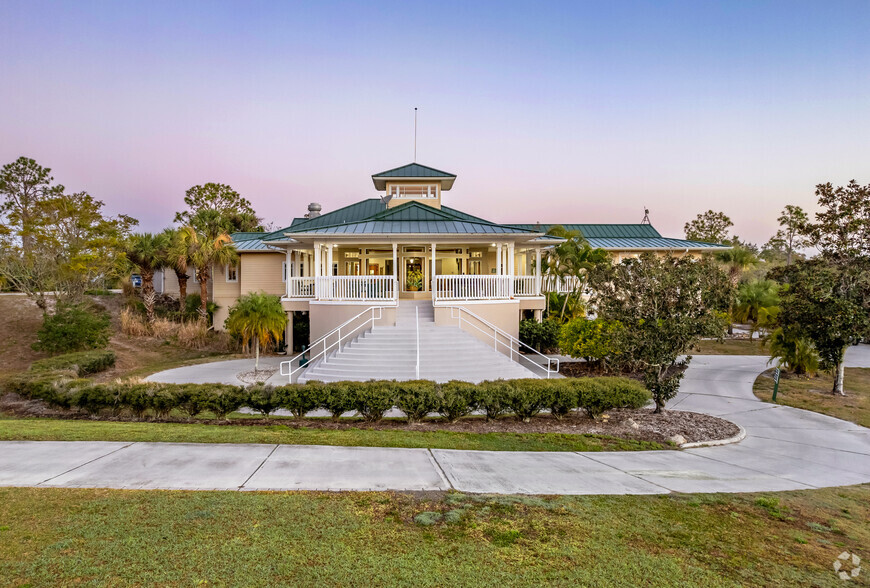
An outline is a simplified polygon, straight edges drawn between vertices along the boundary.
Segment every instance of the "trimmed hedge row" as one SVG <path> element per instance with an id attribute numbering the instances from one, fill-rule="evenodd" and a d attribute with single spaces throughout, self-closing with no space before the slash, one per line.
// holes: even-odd
<path id="1" fill-rule="evenodd" d="M 35 361 L 30 365 L 30 371 L 75 370 L 79 376 L 98 373 L 114 366 L 116 359 L 115 353 L 110 350 L 91 350 L 60 355 Z"/>
<path id="2" fill-rule="evenodd" d="M 428 380 L 405 381 L 383 381 L 292 384 L 278 387 L 260 384 L 247 387 L 206 384 L 170 384 L 143 382 L 96 383 L 77 377 L 75 370 L 28 372 L 8 381 L 5 388 L 22 396 L 42 400 L 55 407 L 81 409 L 92 415 L 108 410 L 115 414 L 125 409 L 140 419 L 150 410 L 157 418 L 166 418 L 174 410 L 180 410 L 192 418 L 204 411 L 212 412 L 220 420 L 244 405 L 267 416 L 279 409 L 287 409 L 298 419 L 318 408 L 324 408 L 336 419 L 346 412 L 357 411 L 366 421 L 377 422 L 394 406 L 404 412 L 409 422 L 419 421 L 432 413 L 437 413 L 451 423 L 475 410 L 481 410 L 489 420 L 511 413 L 525 422 L 544 410 L 549 410 L 555 418 L 562 418 L 574 409 L 581 409 L 594 418 L 613 408 L 640 408 L 648 402 L 649 394 L 639 383 L 625 378 L 527 379 L 489 381 L 478 384 L 456 381 L 439 384 Z"/>

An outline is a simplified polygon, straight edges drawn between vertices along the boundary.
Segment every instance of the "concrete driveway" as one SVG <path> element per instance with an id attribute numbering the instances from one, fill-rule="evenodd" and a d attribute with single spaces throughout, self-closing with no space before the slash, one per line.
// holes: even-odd
<path id="1" fill-rule="evenodd" d="M 755 377 L 768 366 L 765 356 L 696 356 L 686 375 L 679 395 L 668 408 L 701 412 L 723 417 L 742 426 L 748 435 L 740 444 L 675 451 L 623 452 L 501 452 L 318 446 L 85 442 L 0 442 L 0 485 L 13 486 L 263 490 L 442 490 L 452 488 L 466 492 L 549 494 L 634 494 L 775 491 L 870 483 L 870 429 L 819 414 L 761 402 L 751 393 Z M 850 348 L 847 364 L 870 367 L 870 346 Z"/>

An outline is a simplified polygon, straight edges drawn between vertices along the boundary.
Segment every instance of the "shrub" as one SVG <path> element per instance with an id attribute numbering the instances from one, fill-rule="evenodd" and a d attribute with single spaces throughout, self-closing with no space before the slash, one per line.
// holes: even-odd
<path id="1" fill-rule="evenodd" d="M 376 422 L 382 419 L 385 412 L 392 408 L 394 404 L 395 381 L 379 381 L 373 380 L 366 382 L 360 382 L 356 388 L 355 408 L 366 421 L 372 422 Z"/>
<path id="2" fill-rule="evenodd" d="M 120 326 L 123 334 L 133 337 L 146 337 L 150 335 L 150 331 L 146 322 L 143 318 L 130 308 L 125 308 L 121 311 L 120 318 Z"/>
<path id="3" fill-rule="evenodd" d="M 72 405 L 94 416 L 105 409 L 111 409 L 114 413 L 120 409 L 122 396 L 118 387 L 110 384 L 96 384 L 88 380 L 76 380 L 68 383 L 65 387 L 66 392 L 70 395 L 70 401 Z"/>
<path id="4" fill-rule="evenodd" d="M 307 413 L 317 408 L 323 403 L 325 388 L 321 383 L 317 382 L 316 384 L 290 384 L 276 388 L 276 393 L 279 399 L 280 406 L 290 411 L 296 419 L 302 419 Z"/>
<path id="5" fill-rule="evenodd" d="M 200 350 L 205 348 L 209 342 L 209 328 L 206 322 L 202 320 L 191 320 L 182 324 L 177 328 L 176 335 L 176 341 L 179 346 L 184 348 Z"/>
<path id="6" fill-rule="evenodd" d="M 201 299 L 199 293 L 195 293 L 186 295 L 185 305 L 183 313 L 183 318 L 187 321 L 192 321 L 196 322 L 200 318 L 199 311 L 201 307 Z M 208 322 L 210 323 L 214 314 L 220 307 L 215 303 L 211 301 L 207 301 L 207 306 Z"/>
<path id="7" fill-rule="evenodd" d="M 579 402 L 578 389 L 570 379 L 566 378 L 543 380 L 548 388 L 547 406 L 554 418 L 561 419 L 579 406 Z"/>
<path id="8" fill-rule="evenodd" d="M 248 395 L 244 388 L 233 386 L 211 386 L 210 392 L 204 396 L 203 403 L 204 409 L 213 412 L 217 419 L 224 420 L 228 414 L 237 410 L 249 400 Z"/>
<path id="9" fill-rule="evenodd" d="M 198 414 L 204 410 L 207 396 L 211 393 L 211 386 L 207 385 L 193 384 L 179 385 L 174 390 L 179 408 L 188 414 L 189 418 L 194 418 Z"/>
<path id="10" fill-rule="evenodd" d="M 531 319 L 526 319 L 519 322 L 519 337 L 520 341 L 541 352 L 556 348 L 558 344 L 560 330 L 560 326 L 557 321 L 548 319 L 541 322 Z"/>
<path id="11" fill-rule="evenodd" d="M 5 380 L 3 385 L 5 392 L 12 392 L 26 398 L 43 401 L 51 406 L 59 408 L 70 408 L 70 397 L 66 394 L 65 383 L 78 378 L 75 370 L 55 370 L 53 371 L 29 371 L 20 373 Z"/>
<path id="12" fill-rule="evenodd" d="M 606 363 L 607 358 L 616 355 L 618 351 L 615 342 L 615 335 L 620 331 L 621 326 L 618 322 L 599 319 L 592 320 L 582 317 L 573 319 L 561 327 L 558 344 L 561 352 L 574 357 L 580 357 L 591 363 L 595 362 Z"/>
<path id="13" fill-rule="evenodd" d="M 528 422 L 549 404 L 549 386 L 547 380 L 533 379 L 520 379 L 504 382 L 503 393 L 503 402 L 521 421 Z"/>
<path id="14" fill-rule="evenodd" d="M 136 418 L 140 419 L 144 418 L 146 412 L 151 406 L 149 391 L 154 385 L 149 383 L 128 381 L 123 383 L 119 386 L 120 400 L 121 405 L 131 411 Z"/>
<path id="15" fill-rule="evenodd" d="M 273 412 L 282 406 L 282 398 L 279 392 L 280 389 L 268 384 L 257 384 L 248 388 L 248 398 L 247 403 L 248 407 L 263 414 L 267 417 Z"/>
<path id="16" fill-rule="evenodd" d="M 820 361 L 818 353 L 810 340 L 788 334 L 781 328 L 777 328 L 769 337 L 770 347 L 770 363 L 776 361 L 777 367 L 784 367 L 797 375 L 812 374 L 818 371 Z"/>
<path id="17" fill-rule="evenodd" d="M 58 303 L 53 314 L 45 314 L 43 318 L 43 324 L 38 333 L 38 341 L 31 346 L 36 350 L 52 353 L 64 353 L 68 352 L 103 348 L 108 344 L 110 331 L 110 319 L 107 312 L 81 304 L 75 305 L 63 303 Z"/>
<path id="18" fill-rule="evenodd" d="M 616 408 L 630 408 L 635 409 L 643 407 L 650 399 L 650 393 L 638 382 L 625 378 L 612 377 L 608 378 L 580 378 L 575 380 L 575 384 L 578 388 L 579 402 L 580 407 L 592 418 L 596 418 L 608 410 Z"/>
<path id="19" fill-rule="evenodd" d="M 75 370 L 79 377 L 104 371 L 115 364 L 116 357 L 114 352 L 110 350 L 91 350 L 60 355 L 35 361 L 30 366 L 31 371 Z"/>
<path id="20" fill-rule="evenodd" d="M 434 412 L 438 409 L 438 399 L 435 382 L 427 380 L 412 380 L 410 381 L 399 381 L 394 384 L 394 398 L 396 407 L 406 414 L 408 423 L 416 422 L 425 418 L 429 413 Z"/>
<path id="21" fill-rule="evenodd" d="M 153 384 L 146 390 L 146 396 L 148 400 L 148 405 L 158 419 L 165 419 L 170 415 L 171 411 L 179 406 L 179 398 L 174 389 L 173 385 Z"/>
<path id="22" fill-rule="evenodd" d="M 333 420 L 337 420 L 346 412 L 356 410 L 356 390 L 359 383 L 343 381 L 325 384 L 315 381 L 308 381 L 305 386 L 310 386 L 322 388 L 321 397 L 321 406 L 331 414 Z"/>
<path id="23" fill-rule="evenodd" d="M 437 412 L 450 423 L 455 422 L 460 418 L 466 416 L 476 409 L 476 386 L 472 383 L 461 381 L 453 380 L 439 386 L 437 392 L 438 403 Z"/>
<path id="24" fill-rule="evenodd" d="M 496 419 L 507 411 L 507 406 L 505 400 L 505 381 L 499 380 L 497 381 L 488 381 L 482 382 L 476 386 L 475 395 L 475 404 L 484 411 L 488 421 Z"/>

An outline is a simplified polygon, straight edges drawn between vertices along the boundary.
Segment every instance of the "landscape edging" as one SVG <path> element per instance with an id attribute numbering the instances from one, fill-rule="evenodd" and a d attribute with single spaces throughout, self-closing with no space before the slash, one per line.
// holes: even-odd
<path id="1" fill-rule="evenodd" d="M 687 449 L 704 447 L 721 446 L 738 443 L 746 437 L 746 432 L 744 428 L 736 423 L 731 423 L 736 425 L 739 430 L 737 434 L 727 439 L 704 441 L 690 442 L 684 443 L 679 446 L 680 449 Z"/>

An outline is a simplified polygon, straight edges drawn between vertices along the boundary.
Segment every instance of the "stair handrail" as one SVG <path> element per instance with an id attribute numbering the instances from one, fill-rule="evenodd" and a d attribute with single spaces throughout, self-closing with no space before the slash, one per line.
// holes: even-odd
<path id="1" fill-rule="evenodd" d="M 416 371 L 415 369 L 416 379 L 420 379 L 420 344 L 419 321 L 419 307 L 415 305 L 416 338 Z"/>
<path id="2" fill-rule="evenodd" d="M 559 359 L 550 357 L 538 351 L 464 307 L 460 306 L 448 306 L 451 311 L 451 319 L 459 321 L 459 327 L 462 328 L 462 314 L 464 313 L 472 317 L 493 331 L 493 347 L 497 352 L 499 344 L 510 349 L 509 358 L 521 366 L 520 359 L 525 359 L 534 367 L 545 371 L 547 380 L 551 378 L 551 374 L 558 374 L 560 366 Z M 519 353 L 519 348 L 523 348 L 546 360 L 546 365 L 533 361 L 524 355 Z M 488 334 L 478 326 L 466 320 L 467 324 L 484 334 Z M 508 345 L 498 340 L 499 335 L 508 340 Z M 555 369 L 552 369 L 552 362 L 555 362 Z M 516 351 L 517 358 L 513 359 Z M 518 349 L 513 348 L 515 343 Z M 458 315 L 453 311 L 458 311 Z"/>
<path id="3" fill-rule="evenodd" d="M 279 363 L 279 372 L 281 376 L 287 376 L 289 383 L 292 383 L 294 374 L 309 366 L 313 366 L 314 360 L 321 357 L 325 358 L 327 353 L 334 347 L 338 346 L 339 351 L 343 340 L 356 335 L 361 327 L 366 327 L 370 322 L 373 327 L 375 322 L 383 318 L 383 308 L 395 308 L 395 306 L 372 306 L 354 316 L 324 335 L 308 346 L 307 350 L 288 360 Z M 293 362 L 300 360 L 305 353 L 313 353 L 314 348 L 318 345 L 322 346 L 319 352 L 308 357 L 306 365 L 299 365 L 293 370 Z M 349 330 L 345 328 L 354 321 L 366 314 L 372 314 L 359 325 Z M 334 334 L 338 336 L 335 342 L 327 344 L 327 339 Z M 343 336 L 341 330 L 346 329 Z"/>

